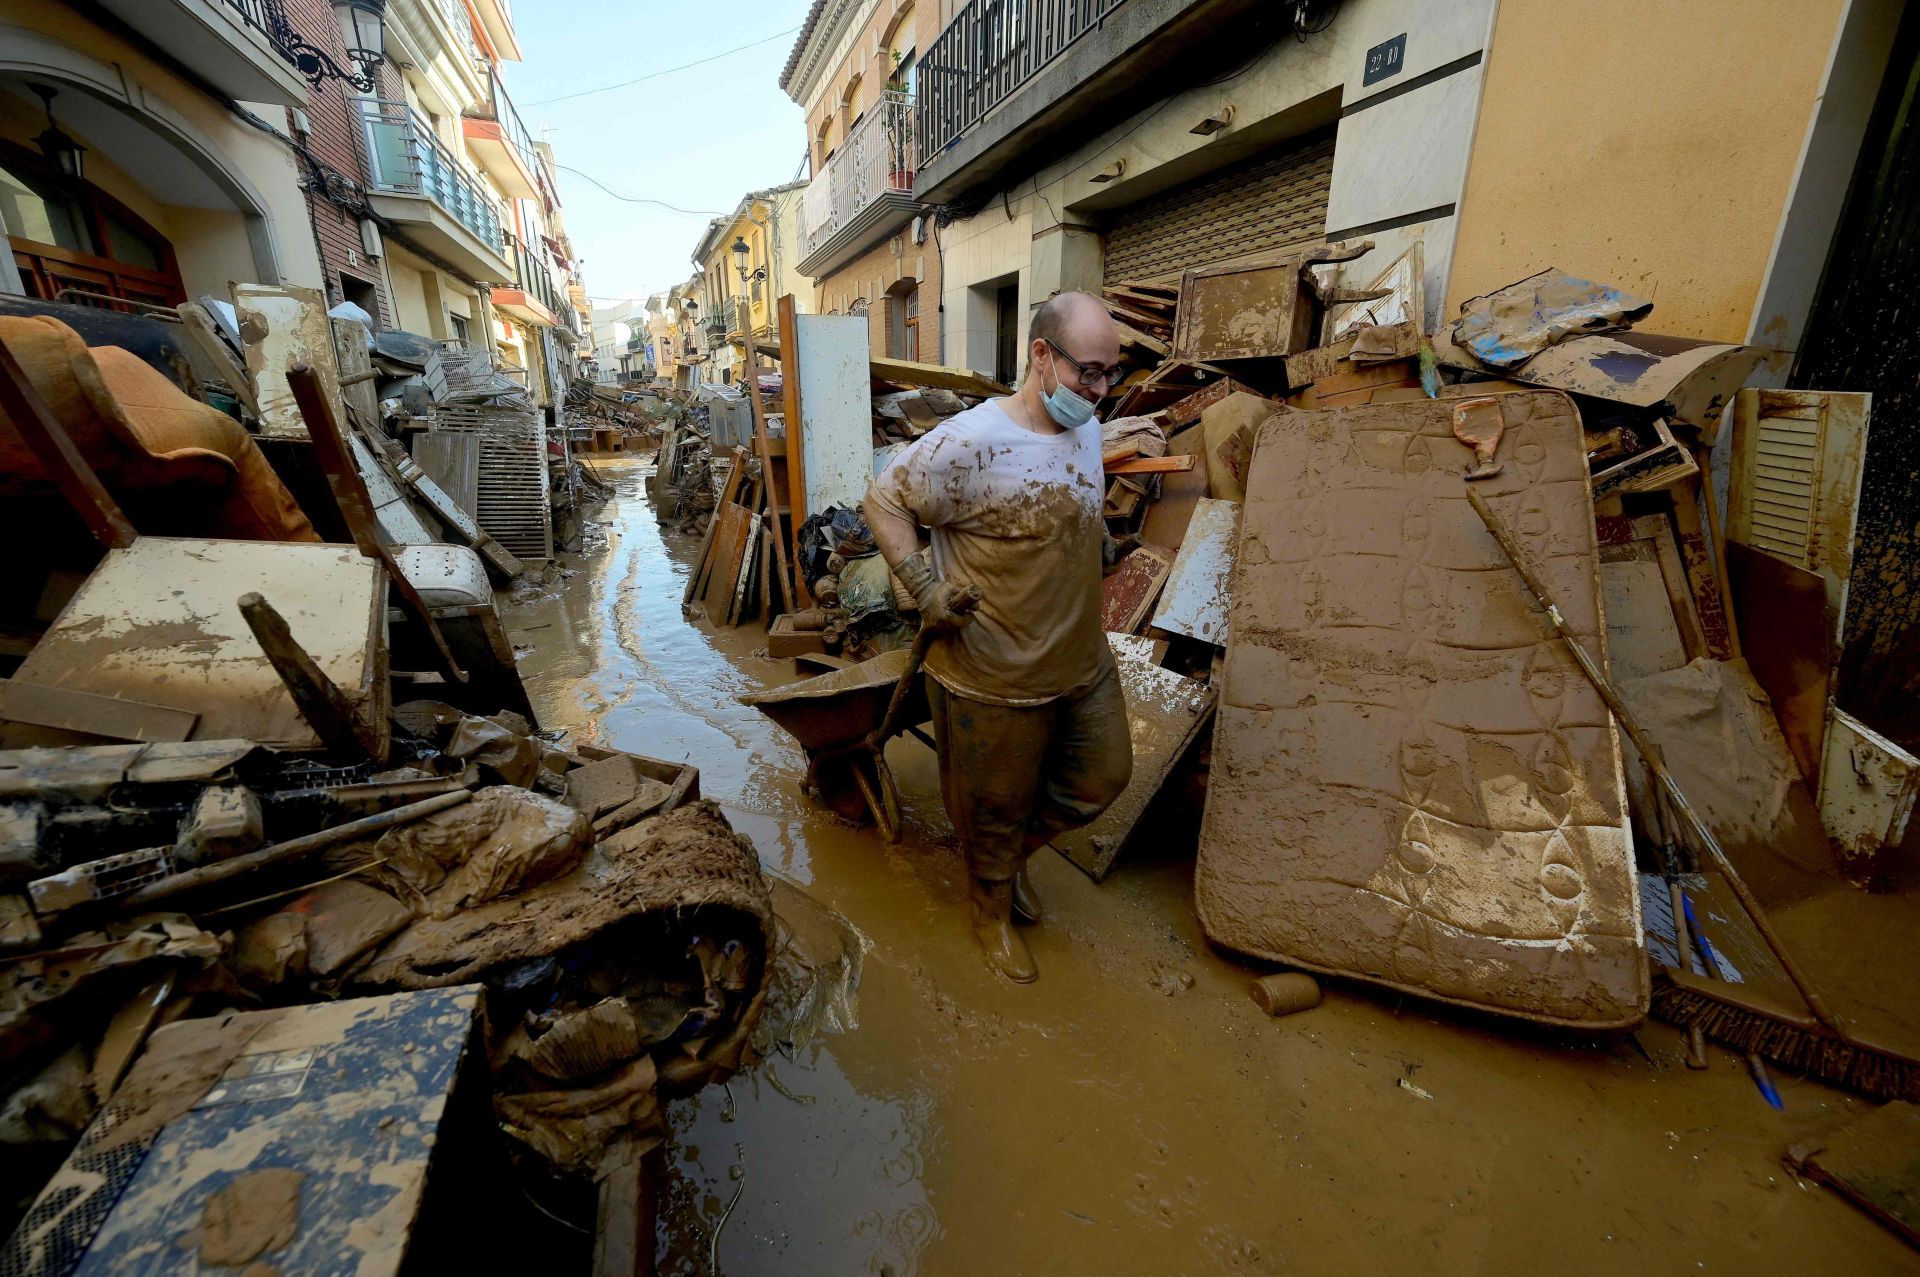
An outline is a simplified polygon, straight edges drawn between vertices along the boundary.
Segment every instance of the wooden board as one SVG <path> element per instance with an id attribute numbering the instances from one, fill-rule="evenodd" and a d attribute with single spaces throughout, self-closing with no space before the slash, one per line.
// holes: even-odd
<path id="1" fill-rule="evenodd" d="M 1201 417 L 1206 462 L 1210 480 L 1209 495 L 1216 499 L 1239 500 L 1245 496 L 1245 480 L 1255 434 L 1261 424 L 1275 414 L 1286 411 L 1286 407 L 1258 395 L 1234 394 L 1206 408 Z"/>
<path id="2" fill-rule="evenodd" d="M 755 578 L 759 557 L 759 548 L 762 537 L 762 515 L 750 512 L 742 539 L 741 556 L 737 570 L 727 622 L 731 626 L 736 625 L 745 617 L 751 587 Z"/>
<path id="3" fill-rule="evenodd" d="M 727 624 L 741 575 L 751 514 L 744 506 L 730 503 L 717 507 L 714 516 L 715 533 L 710 556 L 712 565 L 701 598 L 709 621 L 717 626 Z"/>
<path id="4" fill-rule="evenodd" d="M 0 678 L 0 744 L 9 749 L 43 742 L 20 739 L 12 725 L 71 732 L 118 741 L 175 742 L 188 740 L 199 715 L 192 711 L 63 688 Z"/>
<path id="5" fill-rule="evenodd" d="M 1892 867 L 1885 861 L 1903 842 L 1920 786 L 1920 759 L 1830 704 L 1824 739 L 1817 802 L 1821 819 L 1843 873 L 1859 885 L 1879 885 Z"/>
<path id="6" fill-rule="evenodd" d="M 1736 541 L 1728 541 L 1728 559 L 1742 649 L 1757 682 L 1766 690 L 1800 772 L 1817 789 L 1825 730 L 1835 636 L 1824 577 Z"/>
<path id="7" fill-rule="evenodd" d="M 1153 625 L 1160 631 L 1195 638 L 1221 647 L 1227 644 L 1227 620 L 1231 604 L 1231 576 L 1239 535 L 1241 505 L 1237 502 L 1207 499 L 1198 503 L 1153 615 Z"/>
<path id="8" fill-rule="evenodd" d="M 1661 573 L 1661 579 L 1689 661 L 1711 653 L 1705 638 L 1705 631 L 1697 611 L 1694 595 L 1687 580 L 1682 559 L 1669 522 L 1662 515 L 1644 515 L 1632 519 L 1635 539 L 1651 542 Z"/>
<path id="9" fill-rule="evenodd" d="M 379 430 L 382 424 L 378 403 L 376 378 L 362 376 L 373 371 L 372 354 L 367 345 L 367 329 L 357 321 L 330 317 L 338 376 L 342 380 L 341 395 L 346 411 L 343 420 L 360 429 Z"/>
<path id="10" fill-rule="evenodd" d="M 315 289 L 236 282 L 231 289 L 244 350 L 246 372 L 252 381 L 264 438 L 307 439 L 306 424 L 287 383 L 285 372 L 295 363 L 306 363 L 317 371 L 325 397 L 337 403 L 340 397 L 335 344 L 323 294 Z"/>
<path id="11" fill-rule="evenodd" d="M 476 433 L 465 430 L 431 430 L 415 435 L 411 442 L 413 460 L 469 517 L 477 514 L 480 441 Z"/>
<path id="12" fill-rule="evenodd" d="M 1105 472 L 1108 476 L 1159 474 L 1192 471 L 1195 467 L 1196 457 L 1168 455 L 1159 457 L 1146 457 L 1134 456 L 1105 463 Z"/>
<path id="13" fill-rule="evenodd" d="M 1182 543 L 1197 503 L 1208 496 L 1209 482 L 1205 456 L 1195 451 L 1204 445 L 1203 433 L 1197 429 L 1187 429 L 1169 439 L 1170 455 L 1193 455 L 1197 459 L 1192 471 L 1162 475 L 1159 498 L 1149 505 L 1139 534 L 1143 542 L 1164 548 L 1177 550 Z"/>
<path id="14" fill-rule="evenodd" d="M 388 718 L 386 623 L 387 584 L 382 565 L 350 546 L 143 537 L 130 548 L 109 552 L 14 675 L 21 682 L 124 698 L 199 714 L 192 740 L 248 739 L 295 749 L 315 749 L 321 742 L 304 721 L 237 608 L 238 597 L 257 590 L 283 615 L 296 639 L 326 675 L 384 733 Z"/>
<path id="15" fill-rule="evenodd" d="M 1052 845 L 1069 861 L 1099 882 L 1107 876 L 1140 818 L 1211 717 L 1215 702 L 1215 691 L 1201 680 L 1185 677 L 1159 666 L 1152 658 L 1153 643 L 1136 635 L 1110 634 L 1126 702 L 1133 761 L 1131 780 L 1118 799 L 1089 825 L 1054 837 Z"/>
<path id="16" fill-rule="evenodd" d="M 1150 613 L 1171 570 L 1174 556 L 1172 552 L 1148 545 L 1141 545 L 1125 558 L 1117 569 L 1103 578 L 1101 619 L 1103 628 L 1110 633 L 1135 633 Z"/>
<path id="17" fill-rule="evenodd" d="M 1010 388 L 971 370 L 890 358 L 869 357 L 869 365 L 872 377 L 907 385 L 940 388 L 982 398 L 1007 396 L 1013 392 Z M 809 399 L 814 391 L 809 383 Z M 865 320 L 861 318 L 863 334 Z"/>
<path id="18" fill-rule="evenodd" d="M 804 428 L 801 439 L 804 456 L 805 512 L 820 512 L 831 506 L 857 507 L 869 486 L 872 458 L 872 410 L 868 323 L 864 316 L 799 315 L 795 319 L 800 383 L 804 388 Z"/>
<path id="19" fill-rule="evenodd" d="M 1673 490 L 1674 523 L 1678 531 L 1677 546 L 1707 654 L 1718 661 L 1736 658 L 1731 620 L 1726 614 L 1719 570 L 1715 563 L 1712 542 L 1702 514 L 1702 476 L 1697 476 Z"/>
<path id="20" fill-rule="evenodd" d="M 1689 661 L 1669 599 L 1653 543 L 1645 540 L 1632 540 L 1600 546 L 1600 577 L 1604 594 L 1610 675 L 1619 682 L 1680 668 Z"/>

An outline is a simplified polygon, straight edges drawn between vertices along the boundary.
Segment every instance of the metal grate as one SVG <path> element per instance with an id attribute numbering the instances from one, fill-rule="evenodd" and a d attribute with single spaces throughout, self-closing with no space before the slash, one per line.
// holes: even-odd
<path id="1" fill-rule="evenodd" d="M 1119 211 L 1106 232 L 1105 282 L 1110 285 L 1125 280 L 1176 280 L 1183 270 L 1323 240 L 1331 182 L 1335 139 L 1327 132 Z"/>
<path id="2" fill-rule="evenodd" d="M 66 1277 L 78 1266 L 114 1207 L 135 1176 L 159 1132 L 95 1152 L 130 1115 L 124 1107 L 110 1102 L 88 1129 L 72 1155 L 40 1198 L 35 1202 L 0 1253 L 0 1277 Z"/>
<path id="3" fill-rule="evenodd" d="M 538 411 L 447 405 L 435 410 L 435 430 L 465 430 L 480 436 L 475 518 L 482 530 L 522 560 L 546 560 L 553 556 L 545 423 Z"/>

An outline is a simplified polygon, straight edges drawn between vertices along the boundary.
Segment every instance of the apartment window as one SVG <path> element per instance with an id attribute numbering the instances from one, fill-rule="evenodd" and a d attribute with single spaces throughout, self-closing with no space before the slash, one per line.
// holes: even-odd
<path id="1" fill-rule="evenodd" d="M 125 205 L 87 182 L 69 180 L 28 150 L 0 142 L 0 217 L 10 232 L 7 237 L 28 294 L 49 300 L 68 288 L 96 296 L 72 299 L 85 304 L 102 304 L 97 297 L 172 306 L 186 298 L 170 242 Z"/>
<path id="2" fill-rule="evenodd" d="M 467 318 L 456 314 L 449 313 L 448 318 L 451 331 L 454 337 L 464 343 L 469 340 L 469 323 Z"/>
<path id="3" fill-rule="evenodd" d="M 889 87 L 895 90 L 911 95 L 915 93 L 917 82 L 917 53 L 910 48 L 901 53 Z"/>

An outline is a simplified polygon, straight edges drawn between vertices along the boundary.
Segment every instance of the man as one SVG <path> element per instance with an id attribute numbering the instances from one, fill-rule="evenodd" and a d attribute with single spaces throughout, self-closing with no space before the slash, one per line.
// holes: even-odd
<path id="1" fill-rule="evenodd" d="M 922 625 L 938 634 L 926 657 L 944 803 L 962 841 L 970 874 L 974 930 L 992 967 L 1018 983 L 1037 978 L 1034 960 L 1012 917 L 1038 922 L 1043 908 L 1026 873 L 1026 859 L 1058 833 L 1089 823 L 1118 797 L 1131 777 L 1131 744 L 1118 673 L 1099 620 L 1104 541 L 1102 435 L 1093 407 L 1120 377 L 1117 330 L 1101 302 L 1084 293 L 1068 292 L 1046 302 L 1032 318 L 1028 370 L 1018 392 L 957 414 L 897 455 L 870 488 L 863 507 L 881 554 L 918 601 Z M 983 595 L 976 613 L 966 610 L 966 585 Z M 931 550 L 920 546 L 919 525 L 932 529 Z"/>

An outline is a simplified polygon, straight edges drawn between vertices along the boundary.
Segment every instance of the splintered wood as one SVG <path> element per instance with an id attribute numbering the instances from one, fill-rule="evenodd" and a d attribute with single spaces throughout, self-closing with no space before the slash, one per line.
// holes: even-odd
<path id="1" fill-rule="evenodd" d="M 1650 992 L 1617 736 L 1609 715 L 1466 500 L 1461 473 L 1471 454 L 1452 437 L 1450 404 L 1419 402 L 1283 417 L 1262 426 L 1244 505 L 1223 684 L 1195 884 L 1197 913 L 1210 940 L 1268 960 L 1355 977 L 1469 1007 L 1572 1027 L 1626 1029 L 1644 1017 Z M 1580 421 L 1564 395 L 1503 395 L 1505 469 L 1480 489 L 1533 555 L 1575 631 L 1594 651 L 1605 651 L 1594 531 Z"/>

